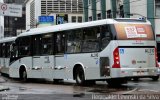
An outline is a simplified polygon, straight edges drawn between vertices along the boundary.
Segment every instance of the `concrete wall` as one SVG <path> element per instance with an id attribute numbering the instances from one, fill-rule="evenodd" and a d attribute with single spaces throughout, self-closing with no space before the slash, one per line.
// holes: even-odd
<path id="1" fill-rule="evenodd" d="M 34 8 L 35 12 L 35 16 L 34 14 L 35 18 L 34 17 L 35 22 L 35 25 L 37 25 L 37 27 L 42 27 L 46 26 L 55 25 L 56 23 L 56 18 L 56 14 L 68 14 L 68 22 L 71 22 L 71 16 L 82 16 L 83 19 L 83 14 L 75 13 L 76 14 L 69 13 L 65 12 L 67 13 L 62 12 L 64 13 L 59 12 L 57 13 L 50 13 L 49 16 L 54 16 L 54 21 L 55 23 L 53 24 L 48 23 L 50 24 L 38 24 L 38 17 L 41 16 L 41 0 L 28 0 L 28 2 L 26 4 L 26 30 L 29 30 L 30 28 L 30 19 L 31 21 L 30 16 L 31 16 L 30 13 L 30 5 L 32 1 L 35 1 L 35 10 Z M 47 13 L 46 16 L 48 16 Z"/>
<path id="2" fill-rule="evenodd" d="M 96 3 L 97 10 L 97 14 L 102 12 L 100 11 L 101 9 L 101 7 L 100 0 Z"/>
<path id="3" fill-rule="evenodd" d="M 30 28 L 30 3 L 35 0 L 29 0 L 26 4 L 26 30 L 29 30 Z"/>
<path id="4" fill-rule="evenodd" d="M 35 10 L 34 8 L 35 12 L 35 16 L 34 14 L 35 18 L 34 17 L 35 21 L 34 24 L 35 22 L 35 26 L 38 22 L 38 16 L 41 16 L 41 0 L 28 0 L 28 2 L 26 4 L 26 30 L 29 30 L 31 26 L 30 25 L 30 19 L 31 21 L 30 16 L 31 16 L 30 13 L 30 5 L 32 1 L 35 1 Z"/>
<path id="5" fill-rule="evenodd" d="M 111 9 L 111 0 L 106 0 L 106 11 Z"/>
<path id="6" fill-rule="evenodd" d="M 0 38 L 3 38 L 4 36 L 4 16 L 0 16 Z M 0 0 L 0 3 L 3 3 L 3 0 Z"/>
<path id="7" fill-rule="evenodd" d="M 113 9 L 112 5 L 114 5 L 114 8 L 116 4 L 117 9 L 116 7 L 116 10 L 117 11 L 119 11 L 119 7 L 120 5 L 124 5 L 124 7 L 131 7 L 129 8 L 125 8 L 125 10 L 131 14 L 133 14 L 133 16 L 129 16 L 127 17 L 134 18 L 142 18 L 144 15 L 144 17 L 148 17 L 152 24 L 156 34 L 160 34 L 160 27 L 159 29 L 160 22 L 160 18 L 156 16 L 155 15 L 155 10 L 154 12 L 155 6 L 154 2 L 155 0 L 129 0 L 130 1 L 124 0 L 116 0 L 116 2 L 114 2 L 111 0 L 106 0 L 106 11 L 110 10 L 115 10 L 115 9 Z M 96 12 L 97 14 L 101 12 L 99 11 L 103 9 L 101 9 L 102 4 L 101 6 L 100 2 L 97 2 L 96 4 L 97 12 Z M 90 6 L 93 4 L 88 5 L 88 14 L 89 16 L 87 17 L 93 16 L 92 11 L 92 7 Z M 130 3 L 127 6 L 123 4 L 126 3 Z M 118 13 L 117 12 L 116 17 L 119 17 Z M 107 12 L 106 15 L 107 17 Z M 98 0 L 100 1 L 102 0 Z M 112 12 L 113 15 L 113 11 Z"/>
<path id="8" fill-rule="evenodd" d="M 92 16 L 92 9 L 91 11 L 92 7 L 91 4 L 88 4 L 88 17 Z"/>
<path id="9" fill-rule="evenodd" d="M 143 16 L 139 16 L 142 15 L 146 17 L 147 17 L 147 0 L 141 0 L 136 2 L 132 2 L 136 0 L 130 0 L 131 4 L 130 2 L 130 11 L 131 15 L 132 13 L 136 13 L 132 16 L 130 17 L 133 18 L 138 17 L 142 17 Z M 138 15 L 139 13 L 140 15 Z"/>
<path id="10" fill-rule="evenodd" d="M 134 0 L 129 1 L 133 3 L 130 3 L 130 13 L 135 13 L 133 17 L 132 15 L 131 18 L 135 18 L 136 17 L 140 18 L 141 17 L 140 15 L 142 15 L 143 16 L 148 17 L 147 14 L 147 6 L 148 8 L 147 4 L 147 0 L 141 0 L 136 2 L 132 2 L 136 0 Z M 156 18 L 154 14 L 153 17 L 154 18 L 150 18 L 148 19 L 152 19 L 154 24 L 156 25 L 153 25 L 153 27 L 155 30 L 155 34 L 160 34 L 160 26 L 159 28 L 160 24 L 160 20 L 157 16 Z M 148 10 L 148 14 L 152 14 L 149 12 Z M 148 9 L 150 9 L 149 7 Z M 139 15 L 138 14 L 139 14 L 141 14 Z"/>

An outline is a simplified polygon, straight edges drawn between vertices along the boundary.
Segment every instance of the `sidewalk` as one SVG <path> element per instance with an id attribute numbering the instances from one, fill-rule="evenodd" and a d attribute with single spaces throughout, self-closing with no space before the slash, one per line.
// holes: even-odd
<path id="1" fill-rule="evenodd" d="M 1 84 L 0 85 L 0 93 L 2 91 L 9 90 L 9 87 L 4 86 Z M 0 83 L 4 83 L 6 82 L 1 75 L 0 73 Z"/>
<path id="2" fill-rule="evenodd" d="M 0 93 L 2 91 L 9 90 L 9 87 L 3 86 L 0 85 Z"/>
<path id="3" fill-rule="evenodd" d="M 6 82 L 1 75 L 0 73 L 0 83 L 2 83 Z"/>

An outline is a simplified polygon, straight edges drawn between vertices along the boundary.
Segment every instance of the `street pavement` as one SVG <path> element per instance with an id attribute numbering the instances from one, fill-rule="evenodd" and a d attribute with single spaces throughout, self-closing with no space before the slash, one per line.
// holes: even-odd
<path id="1" fill-rule="evenodd" d="M 96 85 L 92 86 L 77 86 L 74 81 L 67 81 L 57 84 L 54 83 L 50 81 L 40 80 L 31 80 L 28 82 L 20 82 L 19 80 L 6 77 L 0 76 L 0 84 L 1 88 L 0 95 L 0 99 L 5 100 L 11 100 L 7 98 L 11 98 L 13 100 L 109 100 L 123 100 L 123 98 L 128 97 L 134 97 L 137 99 L 132 98 L 129 100 L 140 100 L 138 99 L 145 100 L 160 100 L 160 81 L 152 81 L 152 79 L 141 79 L 138 81 L 129 81 L 128 84 L 125 84 L 119 87 L 112 87 L 108 86 L 106 82 L 97 82 Z M 118 97 L 120 94 L 121 98 Z M 113 99 L 108 99 L 111 98 Z"/>
<path id="2" fill-rule="evenodd" d="M 0 91 L 10 90 L 9 89 L 9 87 L 1 85 L 0 86 Z M 0 83 L 4 83 L 7 82 L 3 79 L 5 78 L 2 78 L 1 74 L 0 76 Z"/>

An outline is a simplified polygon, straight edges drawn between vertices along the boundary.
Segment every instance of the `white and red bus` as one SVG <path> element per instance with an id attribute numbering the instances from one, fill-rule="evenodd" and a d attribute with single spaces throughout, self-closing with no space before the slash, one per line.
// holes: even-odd
<path id="1" fill-rule="evenodd" d="M 158 60 L 159 63 L 160 61 L 160 35 L 157 34 L 156 36 L 157 48 Z"/>
<path id="2" fill-rule="evenodd" d="M 106 80 L 110 85 L 117 84 L 121 84 L 126 82 L 128 78 L 139 78 L 148 77 L 158 81 L 157 70 L 158 65 L 157 61 L 157 57 L 155 35 L 152 29 L 151 24 L 149 21 L 142 19 L 105 19 L 96 21 L 80 23 L 71 23 L 54 26 L 33 29 L 27 32 L 20 34 L 16 39 L 13 45 L 12 54 L 10 60 L 10 64 L 9 73 L 10 77 L 17 78 L 24 80 L 28 78 L 42 78 L 54 80 L 71 79 L 76 80 L 77 84 L 82 85 L 89 83 L 93 83 L 96 81 Z"/>
<path id="3" fill-rule="evenodd" d="M 4 38 L 0 39 L 0 72 L 3 74 L 7 74 L 8 76 L 9 72 L 9 66 L 11 51 L 11 46 L 15 40 L 17 38 L 15 37 L 6 37 L 8 38 Z"/>
<path id="4" fill-rule="evenodd" d="M 156 34 L 156 38 L 157 46 L 157 50 L 158 60 L 159 68 L 160 66 L 160 34 Z M 160 68 L 158 70 L 158 75 L 160 75 Z"/>

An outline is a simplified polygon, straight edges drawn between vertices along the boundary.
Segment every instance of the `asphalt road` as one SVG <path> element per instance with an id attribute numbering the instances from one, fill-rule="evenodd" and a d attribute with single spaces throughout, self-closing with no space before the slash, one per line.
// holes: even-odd
<path id="1" fill-rule="evenodd" d="M 65 81 L 58 84 L 54 84 L 54 83 L 50 81 L 40 80 L 33 80 L 33 79 L 28 82 L 22 82 L 16 79 L 12 79 L 5 77 L 0 76 L 0 86 L 5 88 L 4 89 L 0 91 L 0 99 L 5 100 L 109 100 L 107 99 L 113 100 L 117 100 L 117 99 L 121 100 L 128 99 L 137 100 L 142 99 L 147 100 L 145 99 L 152 100 L 159 100 L 160 98 L 160 81 L 152 81 L 152 79 L 141 79 L 138 81 L 129 81 L 128 84 L 125 84 L 121 86 L 116 87 L 112 87 L 108 86 L 106 82 L 97 82 L 97 84 L 93 86 L 77 86 L 74 81 L 70 81 L 66 80 Z"/>

